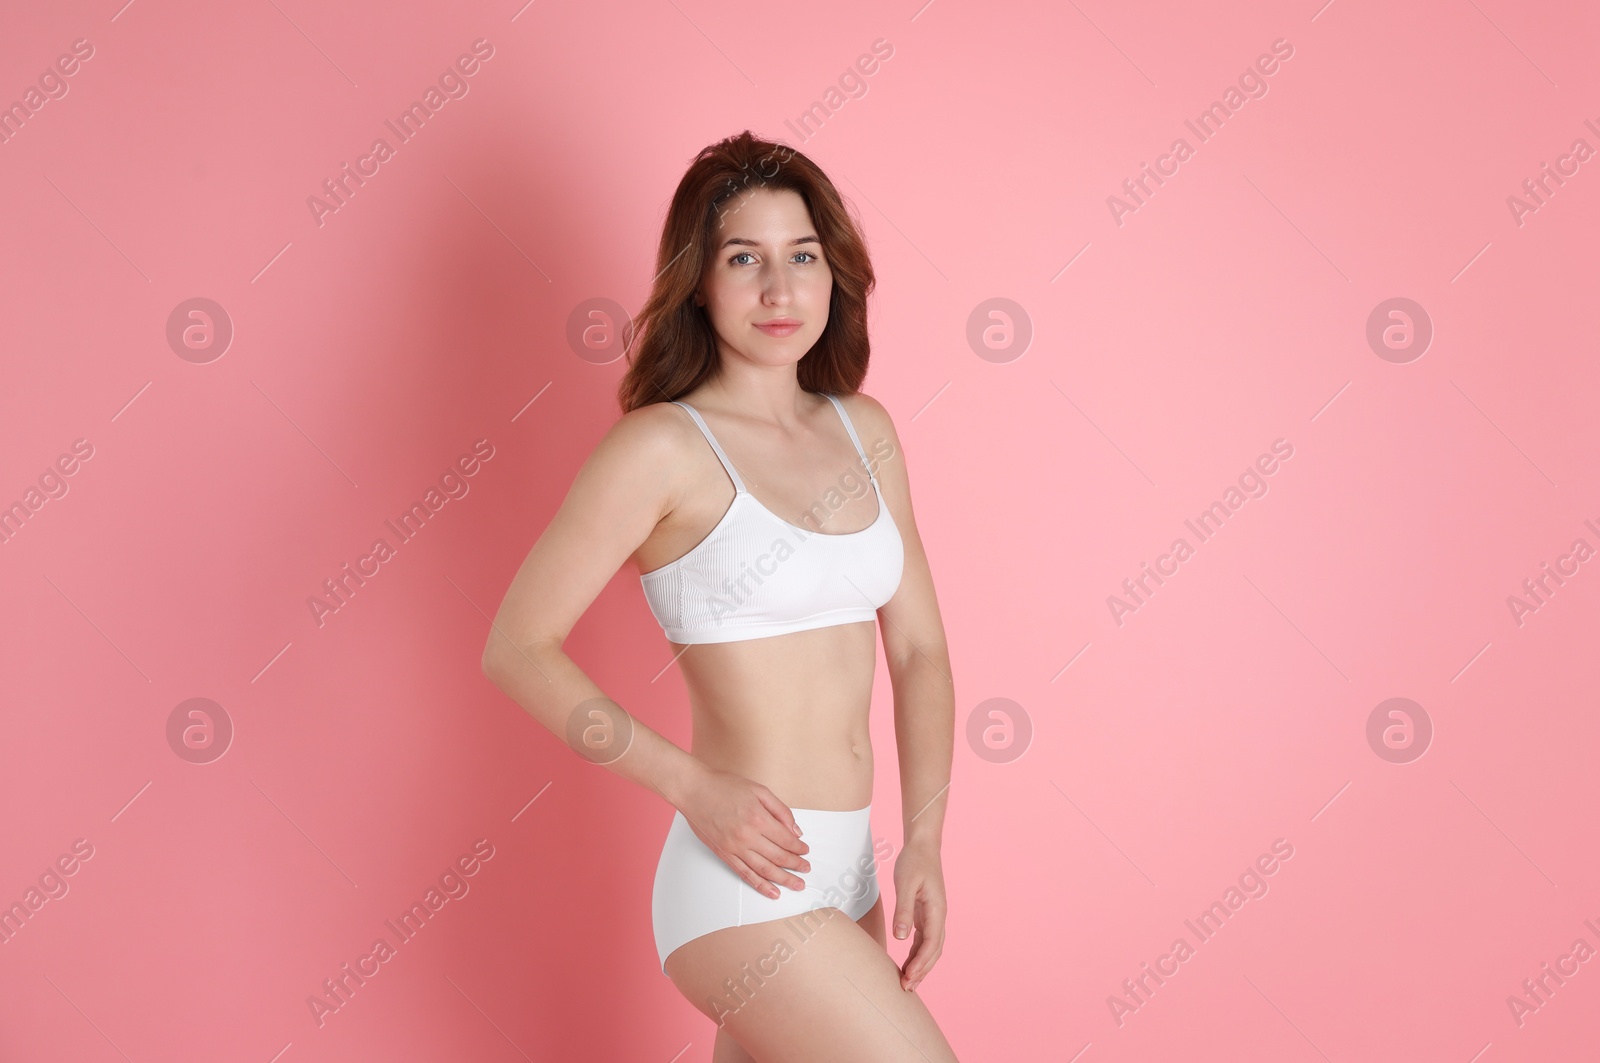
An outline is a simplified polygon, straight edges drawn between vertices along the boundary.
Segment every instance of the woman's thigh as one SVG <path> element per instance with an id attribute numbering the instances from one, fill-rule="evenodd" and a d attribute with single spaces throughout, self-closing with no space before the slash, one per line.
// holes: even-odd
<path id="1" fill-rule="evenodd" d="M 760 1063 L 806 1063 L 823 1058 L 844 1063 L 956 1063 L 956 1057 L 919 995 L 900 989 L 897 967 L 875 935 L 834 908 L 819 908 L 805 916 L 722 929 L 690 941 L 668 957 L 667 973 L 688 1001 L 717 1023 Z M 875 912 L 882 932 L 881 899 L 862 919 L 869 922 Z"/>
<path id="2" fill-rule="evenodd" d="M 711 1063 L 759 1063 L 737 1041 L 725 1026 L 718 1026 Z M 883 899 L 881 894 L 872 907 L 856 922 L 880 947 L 887 948 L 886 924 L 883 909 Z"/>

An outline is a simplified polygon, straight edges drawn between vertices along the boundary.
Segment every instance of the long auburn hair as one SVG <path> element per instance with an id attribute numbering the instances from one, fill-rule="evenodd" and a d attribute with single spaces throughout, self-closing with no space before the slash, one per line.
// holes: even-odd
<path id="1" fill-rule="evenodd" d="M 719 356 L 716 338 L 706 310 L 692 300 L 710 256 L 714 229 L 726 203 L 750 189 L 794 190 L 808 207 L 832 274 L 829 317 L 821 336 L 795 367 L 800 387 L 807 391 L 849 395 L 857 391 L 866 373 L 870 356 L 866 303 L 876 280 L 860 230 L 832 182 L 808 157 L 790 147 L 756 138 L 747 130 L 702 149 L 681 179 L 665 217 L 650 295 L 627 330 L 628 368 L 618 386 L 618 400 L 623 412 L 684 395 L 716 373 Z"/>

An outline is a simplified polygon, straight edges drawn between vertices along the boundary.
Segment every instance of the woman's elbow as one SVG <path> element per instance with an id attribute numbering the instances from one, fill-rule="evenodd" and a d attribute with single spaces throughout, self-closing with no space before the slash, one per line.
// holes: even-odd
<path id="1" fill-rule="evenodd" d="M 540 636 L 516 640 L 498 630 L 492 632 L 482 654 L 480 663 L 483 673 L 498 685 L 505 686 L 509 676 L 515 673 L 519 666 L 531 662 L 535 654 L 541 652 L 547 647 L 559 648 L 565 639 L 554 636 Z"/>
<path id="2" fill-rule="evenodd" d="M 508 658 L 516 653 L 515 643 L 499 628 L 495 626 L 491 631 L 482 653 L 480 662 L 483 673 L 498 684 L 507 667 Z"/>

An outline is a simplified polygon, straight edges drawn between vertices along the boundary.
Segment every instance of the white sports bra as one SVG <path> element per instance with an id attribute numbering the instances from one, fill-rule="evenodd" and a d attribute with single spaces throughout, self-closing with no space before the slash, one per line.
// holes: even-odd
<path id="1" fill-rule="evenodd" d="M 878 515 L 870 526 L 855 532 L 830 535 L 794 525 L 778 517 L 750 494 L 698 411 L 684 402 L 674 402 L 689 412 L 724 467 L 735 488 L 735 496 L 719 523 L 688 554 L 640 576 L 649 607 L 670 641 L 680 644 L 717 643 L 767 637 L 815 628 L 876 619 L 876 610 L 888 602 L 898 587 L 903 570 L 904 546 L 853 426 L 839 399 L 829 394 L 866 470 L 878 503 Z"/>

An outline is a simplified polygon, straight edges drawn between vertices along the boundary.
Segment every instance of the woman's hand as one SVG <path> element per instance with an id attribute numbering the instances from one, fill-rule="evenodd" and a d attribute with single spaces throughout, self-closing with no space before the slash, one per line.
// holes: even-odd
<path id="1" fill-rule="evenodd" d="M 940 853 L 937 848 L 913 844 L 904 847 L 895 862 L 893 875 L 896 897 L 893 925 L 895 939 L 904 939 L 914 924 L 915 934 L 910 953 L 901 969 L 901 985 L 904 990 L 914 990 L 934 965 L 942 950 L 947 908 Z"/>
<path id="2" fill-rule="evenodd" d="M 810 864 L 802 855 L 809 852 L 809 845 L 802 840 L 790 809 L 763 785 L 735 773 L 707 768 L 686 788 L 679 808 L 695 835 L 736 872 L 750 886 L 771 899 L 780 896 L 776 883 L 798 891 L 805 889 L 804 881 L 784 868 L 810 872 Z"/>

